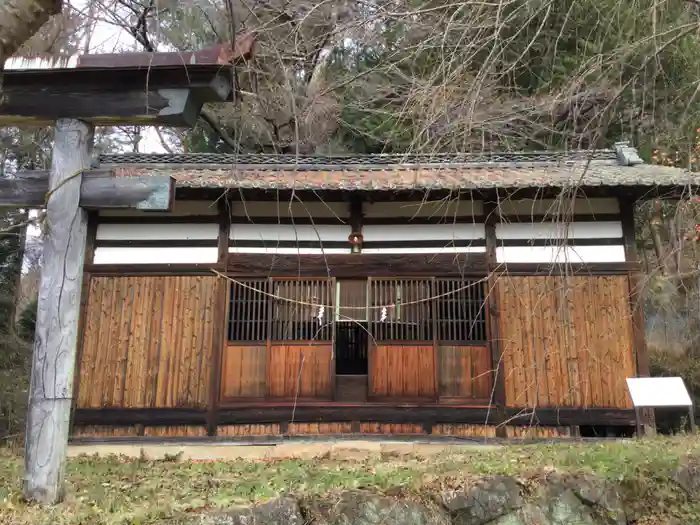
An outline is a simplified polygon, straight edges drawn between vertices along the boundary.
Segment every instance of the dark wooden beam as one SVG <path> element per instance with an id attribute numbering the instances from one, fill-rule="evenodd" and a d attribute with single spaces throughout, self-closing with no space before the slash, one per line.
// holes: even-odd
<path id="1" fill-rule="evenodd" d="M 629 297 L 632 331 L 632 340 L 637 376 L 646 377 L 650 376 L 649 361 L 645 333 L 645 323 L 642 280 L 640 268 L 630 269 L 628 276 Z M 635 216 L 634 218 L 635 200 L 622 197 L 618 199 L 621 213 L 623 234 L 627 261 L 637 262 Z M 639 422 L 642 426 L 642 432 L 646 433 L 651 429 L 655 429 L 655 411 L 651 408 L 641 408 Z"/>
<path id="2" fill-rule="evenodd" d="M 168 211 L 172 210 L 174 199 L 175 180 L 168 176 L 151 176 L 133 177 L 127 176 L 115 177 L 109 171 L 97 171 L 84 175 L 81 191 L 80 205 L 84 208 L 92 208 L 133 209 L 145 211 Z"/>
<path id="3" fill-rule="evenodd" d="M 493 401 L 503 420 L 506 403 L 505 376 L 505 370 L 501 347 L 500 320 L 501 315 L 498 290 L 498 275 L 491 271 L 485 284 L 487 288 L 486 293 L 486 321 L 488 344 L 490 350 L 493 374 Z M 486 254 L 489 267 L 497 266 L 496 251 L 497 244 L 496 227 L 500 220 L 497 203 L 487 202 L 484 207 L 486 246 Z M 506 438 L 506 429 L 501 424 L 497 429 L 497 436 Z"/>
<path id="4" fill-rule="evenodd" d="M 214 329 L 210 381 L 210 397 L 207 412 L 207 430 L 209 436 L 216 436 L 217 421 L 222 375 L 222 366 L 225 341 L 227 337 L 228 300 L 230 284 L 225 279 L 219 278 L 214 313 Z M 218 201 L 219 221 L 218 252 L 218 264 L 225 267 L 229 257 L 228 248 L 231 223 L 231 202 L 228 194 L 224 194 Z"/>
<path id="5" fill-rule="evenodd" d="M 509 408 L 505 410 L 505 422 L 493 408 L 482 407 L 476 408 L 433 405 L 429 406 L 372 404 L 354 405 L 328 403 L 310 406 L 289 404 L 284 406 L 267 406 L 259 404 L 252 404 L 233 406 L 220 406 L 218 413 L 218 424 L 259 424 L 292 421 L 301 423 L 318 422 L 367 421 L 398 424 L 503 424 L 523 426 L 535 425 L 552 426 L 585 425 L 616 426 L 635 426 L 634 410 L 609 408 L 542 408 L 534 410 Z M 76 409 L 74 423 L 86 425 L 204 425 L 207 421 L 207 410 L 181 408 L 135 409 L 104 408 L 100 409 Z"/>
<path id="6" fill-rule="evenodd" d="M 226 266 L 229 254 L 228 250 L 231 225 L 232 204 L 227 191 L 227 193 L 220 198 L 218 202 L 218 213 L 219 228 L 218 249 L 218 263 Z"/>
<path id="7" fill-rule="evenodd" d="M 7 101 L 0 109 L 0 125 L 17 126 L 26 123 L 33 125 L 47 125 L 59 117 L 62 113 L 69 114 L 95 125 L 111 126 L 120 124 L 147 125 L 192 126 L 196 121 L 201 107 L 194 92 L 187 89 L 129 90 L 113 93 L 56 92 L 43 94 L 35 90 L 18 89 L 5 91 Z M 36 103 L 44 99 L 46 103 Z M 102 113 L 99 107 L 104 108 Z"/>
<path id="8" fill-rule="evenodd" d="M 162 276 L 185 275 L 214 275 L 213 270 L 224 272 L 225 268 L 216 264 L 208 264 L 198 263 L 192 264 L 176 263 L 170 264 L 168 263 L 162 264 L 146 264 L 134 265 L 118 264 L 108 265 L 97 264 L 85 265 L 85 271 L 96 276 Z"/>
<path id="9" fill-rule="evenodd" d="M 218 239 L 215 238 L 211 239 L 187 239 L 165 240 L 103 240 L 97 241 L 97 246 L 102 247 L 116 247 L 120 248 L 129 247 L 135 248 L 144 247 L 160 248 L 171 247 L 218 247 Z"/>
<path id="10" fill-rule="evenodd" d="M 558 264 L 536 263 L 499 263 L 490 267 L 492 271 L 498 274 L 509 275 L 625 275 L 632 271 L 639 269 L 640 265 L 635 262 L 622 262 L 618 263 L 580 263 Z"/>
<path id="11" fill-rule="evenodd" d="M 620 215 L 616 213 L 596 214 L 582 214 L 564 215 L 555 213 L 553 214 L 525 214 L 511 215 L 500 213 L 504 223 L 539 223 L 551 221 L 566 222 L 589 222 L 612 221 L 620 221 Z"/>
<path id="12" fill-rule="evenodd" d="M 230 274 L 238 276 L 305 276 L 316 277 L 320 276 L 343 277 L 394 276 L 398 275 L 409 276 L 442 276 L 485 275 L 487 267 L 485 253 L 435 254 L 408 254 L 402 255 L 380 254 L 275 255 L 239 253 L 229 258 L 227 269 Z"/>
<path id="13" fill-rule="evenodd" d="M 83 170 L 80 191 L 80 207 L 90 209 L 133 209 L 145 211 L 171 211 L 174 199 L 175 180 L 168 176 L 114 176 L 112 170 Z M 44 207 L 49 189 L 49 171 L 32 171 L 30 172 L 19 172 L 15 179 L 0 179 L 0 206 L 9 207 L 22 207 L 39 208 Z"/>
<path id="14" fill-rule="evenodd" d="M 649 376 L 649 365 L 645 336 L 642 288 L 641 288 L 639 268 L 628 268 L 629 278 L 630 307 L 632 315 L 632 321 L 633 343 L 636 357 L 637 375 L 644 376 Z M 620 208 L 622 219 L 623 234 L 626 251 L 626 259 L 631 263 L 637 263 L 635 226 L 634 211 L 635 207 L 634 202 L 620 199 Z"/>
<path id="15" fill-rule="evenodd" d="M 360 194 L 352 194 L 350 198 L 349 211 L 349 222 L 353 233 L 361 233 L 364 220 L 363 203 L 363 196 Z"/>
<path id="16" fill-rule="evenodd" d="M 224 351 L 227 327 L 227 315 L 228 311 L 227 304 L 229 284 L 225 279 L 219 278 L 217 284 L 216 300 L 213 320 L 214 324 L 210 381 L 210 396 L 206 419 L 208 435 L 215 436 L 218 416 L 222 371 L 223 355 Z"/>
<path id="17" fill-rule="evenodd" d="M 206 423 L 207 410 L 198 409 L 178 408 L 150 409 L 134 409 L 105 408 L 101 409 L 76 409 L 74 415 L 74 424 L 93 425 L 112 425 L 119 426 L 136 424 L 155 425 L 202 425 Z"/>
<path id="18" fill-rule="evenodd" d="M 176 66 L 56 69 L 21 71 L 6 71 L 4 75 L 3 100 L 0 104 L 0 125 L 50 125 L 58 118 L 78 118 L 96 125 L 114 125 L 118 124 L 191 126 L 195 124 L 204 103 L 230 100 L 232 93 L 231 70 L 219 65 L 189 65 L 181 64 Z"/>
<path id="19" fill-rule="evenodd" d="M 146 214 L 136 214 L 125 216 L 120 215 L 106 216 L 99 216 L 99 224 L 176 224 L 207 223 L 211 224 L 220 222 L 218 215 L 188 215 L 178 216 L 158 214 L 154 215 Z"/>

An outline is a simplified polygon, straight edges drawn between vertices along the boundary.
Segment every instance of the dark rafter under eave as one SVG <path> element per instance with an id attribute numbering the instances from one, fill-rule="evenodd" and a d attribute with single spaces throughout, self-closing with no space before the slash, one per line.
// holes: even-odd
<path id="1" fill-rule="evenodd" d="M 129 53 L 65 57 L 49 63 L 45 60 L 19 57 L 11 59 L 4 73 L 3 100 L 0 104 L 0 125 L 10 126 L 35 125 L 50 125 L 59 118 L 71 118 L 83 120 L 96 125 L 114 125 L 121 124 L 187 126 L 194 125 L 204 103 L 232 100 L 233 95 L 232 68 L 227 66 L 250 59 L 253 49 L 253 36 L 247 35 L 238 40 L 234 46 L 220 46 L 202 51 L 182 53 Z"/>
<path id="2" fill-rule="evenodd" d="M 675 195 L 694 192 L 700 184 L 700 175 L 682 169 L 645 164 L 639 157 L 635 149 L 623 143 L 609 150 L 562 152 L 476 153 L 472 154 L 314 156 L 205 154 L 142 154 L 102 155 L 96 162 L 96 167 L 113 169 L 117 175 L 145 176 L 150 175 L 165 175 L 173 177 L 181 188 L 237 188 L 267 190 L 316 190 L 371 191 L 531 189 L 584 188 L 613 188 L 634 190 L 637 195 L 667 193 Z"/>

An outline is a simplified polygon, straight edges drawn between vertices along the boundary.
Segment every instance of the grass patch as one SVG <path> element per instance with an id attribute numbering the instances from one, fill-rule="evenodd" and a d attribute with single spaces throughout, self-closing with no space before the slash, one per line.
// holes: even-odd
<path id="1" fill-rule="evenodd" d="M 85 457 L 69 460 L 67 467 L 67 499 L 62 503 L 52 507 L 29 504 L 21 500 L 20 485 L 23 465 L 20 450 L 0 449 L 0 523 L 24 524 L 119 524 L 144 525 L 166 520 L 174 524 L 183 514 L 267 499 L 283 492 L 312 496 L 340 489 L 359 488 L 384 492 L 399 489 L 410 494 L 428 486 L 433 490 L 444 482 L 453 483 L 461 478 L 493 474 L 526 475 L 542 468 L 553 468 L 570 472 L 588 471 L 630 488 L 639 497 L 642 513 L 677 517 L 693 523 L 700 514 L 699 509 L 686 499 L 671 480 L 675 468 L 688 456 L 700 456 L 700 440 L 694 436 L 635 441 L 576 444 L 568 442 L 511 447 L 495 451 L 474 451 L 446 454 L 427 460 L 414 459 L 355 462 L 338 462 L 329 460 L 252 462 L 242 461 L 220 462 L 177 462 L 109 457 L 105 458 Z"/>

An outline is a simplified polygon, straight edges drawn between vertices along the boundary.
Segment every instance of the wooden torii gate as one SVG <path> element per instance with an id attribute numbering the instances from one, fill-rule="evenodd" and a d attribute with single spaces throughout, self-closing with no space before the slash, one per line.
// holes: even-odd
<path id="1" fill-rule="evenodd" d="M 26 499 L 52 503 L 63 498 L 63 478 L 68 440 L 78 333 L 78 319 L 87 231 L 87 209 L 124 208 L 158 211 L 170 211 L 174 197 L 174 181 L 168 177 L 116 177 L 106 170 L 91 170 L 94 126 L 115 124 L 189 126 L 194 124 L 204 103 L 231 100 L 233 95 L 231 67 L 221 67 L 250 57 L 254 40 L 248 36 L 231 46 L 189 53 L 138 53 L 119 55 L 91 55 L 67 61 L 69 68 L 17 70 L 19 59 L 10 62 L 5 72 L 4 99 L 0 105 L 0 125 L 44 124 L 56 122 L 50 171 L 21 173 L 14 179 L 0 181 L 0 206 L 27 207 L 45 207 L 45 237 L 32 364 L 25 443 L 25 471 L 22 490 Z"/>

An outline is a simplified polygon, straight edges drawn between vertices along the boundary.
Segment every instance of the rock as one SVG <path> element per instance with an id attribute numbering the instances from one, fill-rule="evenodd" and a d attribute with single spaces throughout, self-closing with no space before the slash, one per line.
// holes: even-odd
<path id="1" fill-rule="evenodd" d="M 513 513 L 505 515 L 490 523 L 490 525 L 552 525 L 552 523 L 542 509 L 536 505 L 532 504 L 527 504 Z"/>
<path id="2" fill-rule="evenodd" d="M 604 480 L 595 476 L 587 474 L 580 474 L 573 476 L 559 476 L 559 482 L 572 491 L 580 501 L 588 506 L 601 523 L 612 525 L 627 525 L 627 517 L 620 492 L 616 487 Z"/>
<path id="3" fill-rule="evenodd" d="M 697 499 L 700 494 L 700 466 L 696 460 L 690 460 L 681 465 L 675 470 L 673 478 L 676 483 L 693 499 Z"/>
<path id="4" fill-rule="evenodd" d="M 453 525 L 484 525 L 521 507 L 524 503 L 521 492 L 521 488 L 515 479 L 503 476 L 484 479 L 467 489 L 442 494 L 442 504 L 449 510 Z"/>
<path id="5" fill-rule="evenodd" d="M 262 504 L 235 508 L 221 513 L 200 515 L 195 520 L 185 523 L 193 525 L 304 525 L 306 522 L 301 514 L 296 500 L 289 498 L 280 498 Z"/>
<path id="6" fill-rule="evenodd" d="M 586 506 L 568 489 L 558 490 L 562 487 L 549 487 L 546 494 L 536 501 L 525 505 L 514 512 L 504 515 L 493 521 L 488 525 L 596 525 L 600 524 Z"/>
<path id="7" fill-rule="evenodd" d="M 307 510 L 315 525 L 449 525 L 450 521 L 444 512 L 439 509 L 406 500 L 389 498 L 356 491 L 341 493 L 338 499 L 330 499 L 312 502 Z"/>
<path id="8" fill-rule="evenodd" d="M 590 509 L 580 500 L 577 497 L 572 490 L 565 490 L 555 497 L 547 500 L 547 506 L 546 513 L 552 525 L 599 525 L 600 523 L 594 516 Z"/>

